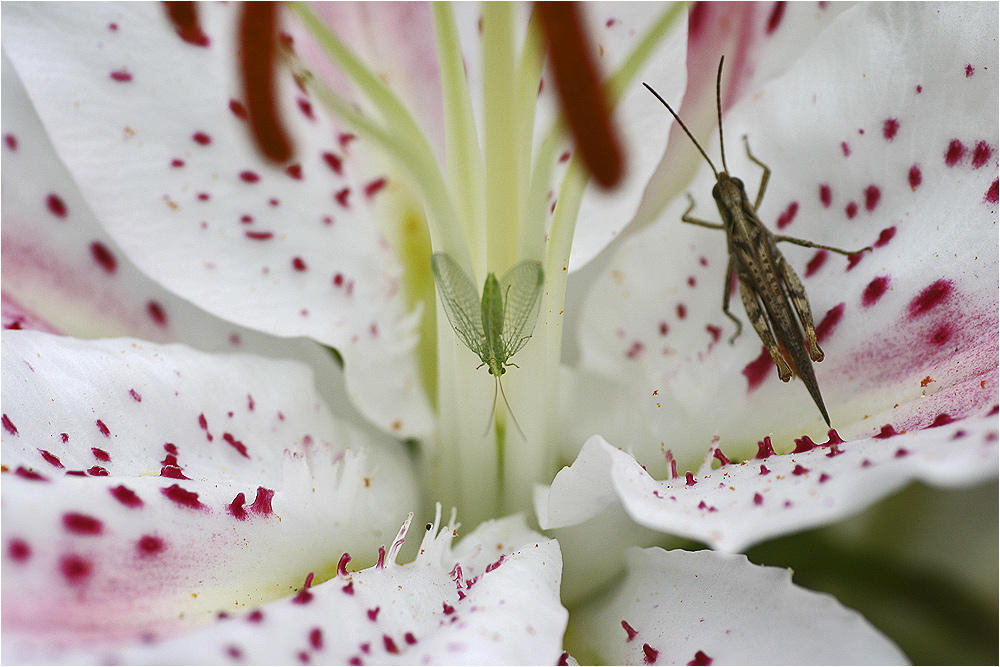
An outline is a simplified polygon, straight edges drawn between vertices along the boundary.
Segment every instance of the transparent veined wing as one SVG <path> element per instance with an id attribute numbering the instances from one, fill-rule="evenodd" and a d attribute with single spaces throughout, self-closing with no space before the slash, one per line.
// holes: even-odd
<path id="1" fill-rule="evenodd" d="M 454 260 L 444 252 L 433 253 L 431 260 L 432 270 L 445 313 L 455 331 L 468 348 L 485 360 L 485 336 L 481 316 L 481 306 L 478 292 L 470 278 Z"/>
<path id="2" fill-rule="evenodd" d="M 506 359 L 513 355 L 523 347 L 531 336 L 537 319 L 541 303 L 541 292 L 544 282 L 544 273 L 539 261 L 526 260 L 519 263 L 504 275 L 500 282 L 500 290 L 504 297 L 504 318 L 501 338 Z"/>

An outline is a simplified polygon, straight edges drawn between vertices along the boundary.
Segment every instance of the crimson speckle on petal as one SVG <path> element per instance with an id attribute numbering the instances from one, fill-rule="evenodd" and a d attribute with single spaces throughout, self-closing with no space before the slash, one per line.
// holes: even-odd
<path id="1" fill-rule="evenodd" d="M 792 201 L 788 206 L 781 214 L 778 219 L 776 225 L 778 229 L 782 229 L 790 224 L 794 219 L 797 213 L 799 206 L 798 202 Z"/>
<path id="2" fill-rule="evenodd" d="M 38 449 L 44 460 L 57 468 L 64 469 L 65 466 L 63 465 L 58 457 L 51 453 L 46 450 Z"/>
<path id="3" fill-rule="evenodd" d="M 869 185 L 865 191 L 865 209 L 870 212 L 874 210 L 880 201 L 881 195 L 880 189 L 874 185 Z"/>
<path id="4" fill-rule="evenodd" d="M 705 666 L 713 664 L 713 659 L 704 653 L 703 651 L 699 650 L 691 661 L 686 664 L 696 666 Z"/>
<path id="5" fill-rule="evenodd" d="M 47 196 L 46 201 L 46 205 L 49 211 L 58 218 L 67 218 L 68 210 L 62 199 L 56 194 L 52 193 Z"/>
<path id="6" fill-rule="evenodd" d="M 32 469 L 30 469 L 20 466 L 15 470 L 14 474 L 21 478 L 33 481 L 43 481 L 47 483 L 48 479 Z"/>
<path id="7" fill-rule="evenodd" d="M 875 438 L 880 439 L 886 439 L 894 436 L 898 434 L 892 425 L 886 423 L 881 429 L 879 433 L 874 436 Z"/>
<path id="8" fill-rule="evenodd" d="M 242 521 L 247 519 L 248 515 L 244 507 L 246 500 L 245 494 L 243 492 L 239 492 L 228 507 L 228 512 L 237 519 Z"/>
<path id="9" fill-rule="evenodd" d="M 933 283 L 922 291 L 918 296 L 913 299 L 909 305 L 908 310 L 910 317 L 916 317 L 922 315 L 936 306 L 949 297 L 953 289 L 953 285 L 950 280 L 942 279 Z"/>
<path id="10" fill-rule="evenodd" d="M 883 125 L 883 135 L 885 139 L 891 142 L 895 137 L 900 125 L 899 121 L 894 118 L 888 118 Z"/>
<path id="11" fill-rule="evenodd" d="M 11 420 L 9 418 L 5 412 L 2 416 L 2 424 L 4 429 L 9 433 L 14 436 L 18 435 L 18 430 Z"/>
<path id="12" fill-rule="evenodd" d="M 952 167 L 958 164 L 963 158 L 967 151 L 966 147 L 959 139 L 952 139 L 949 143 L 944 156 L 946 166 Z"/>
<path id="13" fill-rule="evenodd" d="M 757 442 L 758 447 L 758 451 L 755 457 L 757 459 L 765 459 L 776 454 L 772 444 L 771 437 L 769 436 L 765 436 L 764 440 Z"/>
<path id="14" fill-rule="evenodd" d="M 91 562 L 78 555 L 72 554 L 63 557 L 60 562 L 60 570 L 70 584 L 81 584 L 85 582 L 92 573 L 94 568 Z"/>
<path id="15" fill-rule="evenodd" d="M 134 508 L 143 507 L 143 501 L 139 498 L 135 492 L 123 485 L 109 489 L 112 495 L 112 496 L 121 503 L 127 507 Z"/>
<path id="16" fill-rule="evenodd" d="M 828 208 L 832 202 L 832 194 L 831 187 L 827 184 L 821 184 L 819 191 L 820 200 L 824 207 Z"/>
<path id="17" fill-rule="evenodd" d="M 197 492 L 188 491 L 176 484 L 160 490 L 168 499 L 181 506 L 193 509 L 201 509 L 205 506 L 199 501 Z"/>
<path id="18" fill-rule="evenodd" d="M 250 508 L 251 511 L 260 516 L 270 516 L 273 512 L 272 505 L 272 501 L 275 494 L 274 490 L 269 489 L 262 487 L 258 487 L 255 499 Z"/>
<path id="19" fill-rule="evenodd" d="M 23 540 L 15 538 L 8 543 L 8 554 L 11 559 L 16 562 L 22 563 L 28 560 L 31 555 L 31 548 L 29 544 Z"/>
<path id="20" fill-rule="evenodd" d="M 888 288 L 889 280 L 889 276 L 880 276 L 873 279 L 866 287 L 862 295 L 862 305 L 866 308 L 870 307 L 876 303 L 884 294 Z"/>
<path id="21" fill-rule="evenodd" d="M 145 535 L 137 542 L 136 546 L 140 556 L 146 557 L 155 555 L 161 552 L 165 549 L 165 543 L 161 538 L 151 535 Z"/>

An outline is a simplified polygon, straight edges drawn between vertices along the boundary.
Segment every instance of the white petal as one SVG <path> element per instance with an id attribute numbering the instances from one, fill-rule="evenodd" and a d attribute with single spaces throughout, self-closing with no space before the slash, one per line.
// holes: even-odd
<path id="1" fill-rule="evenodd" d="M 309 571 L 326 572 L 345 549 L 372 555 L 377 545 L 391 539 L 398 517 L 417 501 L 407 459 L 399 450 L 379 448 L 348 426 L 335 422 L 313 388 L 310 370 L 301 364 L 268 360 L 248 355 L 207 355 L 179 345 L 163 346 L 127 339 L 82 341 L 29 331 L 4 331 L 3 336 L 3 591 L 4 640 L 79 645 L 95 641 L 129 638 L 209 621 L 215 613 L 254 606 L 286 595 Z"/>
<path id="2" fill-rule="evenodd" d="M 907 657 L 858 613 L 844 607 L 832 596 L 815 593 L 794 585 L 788 570 L 753 565 L 743 556 L 704 552 L 670 551 L 632 548 L 627 554 L 628 576 L 609 599 L 581 611 L 578 625 L 573 628 L 575 637 L 606 664 L 804 664 L 907 664 Z"/>
<path id="3" fill-rule="evenodd" d="M 430 428 L 430 415 L 411 352 L 416 342 L 415 319 L 406 315 L 398 285 L 398 264 L 374 225 L 379 192 L 392 189 L 392 183 L 361 182 L 353 171 L 351 155 L 365 147 L 324 118 L 319 108 L 297 92 L 289 75 L 281 81 L 285 112 L 300 150 L 294 166 L 267 165 L 251 144 L 245 124 L 230 102 L 241 98 L 235 73 L 234 7 L 202 6 L 202 24 L 211 41 L 205 48 L 181 41 L 160 5 L 73 5 L 11 5 L 4 22 L 4 48 L 19 72 L 59 154 L 79 186 L 85 201 L 125 254 L 158 283 L 216 315 L 233 322 L 281 336 L 305 335 L 341 350 L 362 411 L 381 426 L 398 433 L 421 434 Z"/>
<path id="4" fill-rule="evenodd" d="M 284 664 L 314 662 L 329 664 L 555 664 L 562 650 L 562 637 L 568 616 L 558 599 L 561 560 L 557 543 L 527 529 L 521 517 L 483 524 L 452 550 L 452 526 L 445 526 L 439 536 L 437 523 L 424 536 L 422 554 L 415 562 L 400 566 L 392 562 L 357 572 L 340 571 L 339 575 L 298 595 L 264 606 L 252 614 L 220 621 L 211 627 L 144 646 L 129 647 L 116 651 L 78 653 L 68 657 L 88 662 L 110 659 L 132 663 L 219 663 Z"/>
<path id="5" fill-rule="evenodd" d="M 588 187 L 582 200 L 568 268 L 573 271 L 582 267 L 608 245 L 635 216 L 654 171 L 662 158 L 666 145 L 668 123 L 659 115 L 650 111 L 655 100 L 640 83 L 646 82 L 662 94 L 676 100 L 684 89 L 686 81 L 686 65 L 687 34 L 682 17 L 662 42 L 614 109 L 614 120 L 627 160 L 627 168 L 622 182 L 612 191 L 606 191 L 593 184 Z M 665 7 L 658 3 L 588 3 L 583 6 L 591 38 L 595 41 L 600 53 L 599 64 L 607 76 L 614 72 Z"/>
<path id="6" fill-rule="evenodd" d="M 968 486 L 995 476 L 998 463 L 997 425 L 994 414 L 885 438 L 871 438 L 845 443 L 834 437 L 818 446 L 807 439 L 797 442 L 798 453 L 775 455 L 762 446 L 760 457 L 711 469 L 718 449 L 710 450 L 700 471 L 657 482 L 631 456 L 595 436 L 588 441 L 574 464 L 558 473 L 543 502 L 536 502 L 541 527 L 552 528 L 579 523 L 620 502 L 633 520 L 642 525 L 697 540 L 726 551 L 739 551 L 768 538 L 832 522 L 856 513 L 915 479 L 943 486 Z"/>
<path id="7" fill-rule="evenodd" d="M 833 423 L 846 439 L 876 434 L 888 422 L 898 431 L 928 426 L 942 412 L 956 419 L 996 404 L 997 253 L 995 187 L 998 138 L 993 115 L 975 110 L 996 109 L 997 85 L 990 57 L 994 22 L 990 5 L 945 5 L 938 9 L 923 5 L 858 6 L 841 14 L 792 68 L 729 112 L 725 119 L 731 172 L 746 177 L 750 197 L 755 197 L 760 170 L 749 163 L 737 137 L 746 132 L 755 154 L 773 170 L 759 216 L 775 232 L 850 249 L 872 244 L 877 247 L 856 261 L 785 243 L 780 247 L 808 291 L 826 360 L 815 369 Z M 689 466 L 718 435 L 730 456 L 751 456 L 754 442 L 769 433 L 786 442 L 804 432 L 819 440 L 827 429 L 802 383 L 781 384 L 736 295 L 729 305 L 744 327 L 734 346 L 726 342 L 736 329 L 721 311 L 727 253 L 724 234 L 678 221 L 688 203 L 680 198 L 652 227 L 623 245 L 589 295 L 578 334 L 582 358 L 568 422 L 586 435 L 598 432 L 635 452 L 640 461 L 662 471 L 661 442 Z M 710 198 L 712 176 L 705 168 L 690 188 L 698 204 L 693 214 L 709 221 L 718 219 Z M 955 140 L 966 148 L 961 159 L 947 157 Z M 868 34 L 855 49 L 842 48 Z M 705 149 L 717 156 L 717 139 Z M 967 25 L 986 26 L 967 33 Z"/>
<path id="8" fill-rule="evenodd" d="M 340 417 L 361 421 L 351 407 L 344 389 L 344 373 L 323 347 L 307 339 L 281 339 L 220 320 L 167 291 L 142 274 L 100 226 L 69 173 L 59 159 L 12 66 L 3 55 L 2 133 L 5 137 L 3 183 L 2 263 L 4 328 L 24 328 L 66 334 L 79 338 L 133 336 L 156 342 L 182 342 L 205 351 L 239 351 L 302 361 L 313 367 L 321 395 Z"/>

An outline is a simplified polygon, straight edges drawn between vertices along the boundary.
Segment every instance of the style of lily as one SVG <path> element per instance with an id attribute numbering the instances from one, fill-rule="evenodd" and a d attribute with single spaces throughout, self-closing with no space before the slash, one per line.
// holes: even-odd
<path id="1" fill-rule="evenodd" d="M 907 657 L 858 613 L 736 553 L 767 539 L 846 519 L 913 481 L 960 488 L 995 479 L 997 468 L 997 5 L 715 6 L 586 5 L 584 16 L 628 168 L 617 190 L 595 187 L 556 105 L 539 12 L 515 5 L 291 5 L 285 13 L 275 101 L 289 135 L 250 136 L 266 111 L 248 101 L 236 55 L 255 77 L 249 39 L 274 25 L 239 21 L 240 6 L 151 5 L 6 3 L 3 21 L 3 650 L 5 662 L 550 663 L 576 658 L 616 663 L 899 663 Z M 644 80 L 673 102 L 711 156 L 718 154 L 714 70 L 722 52 L 731 66 L 722 90 L 727 138 L 744 135 L 774 172 L 760 214 L 766 225 L 820 243 L 874 250 L 848 259 L 804 249 L 785 252 L 808 289 L 827 359 L 816 370 L 835 429 L 827 431 L 803 386 L 781 384 L 748 326 L 732 346 L 721 306 L 727 257 L 722 234 L 680 223 L 689 190 L 708 218 L 712 172 L 656 103 L 642 87 Z M 447 252 L 481 284 L 524 258 L 541 262 L 545 279 L 539 323 L 503 383 L 523 438 L 502 405 L 489 415 L 494 383 L 435 306 L 431 252 Z M 759 172 L 731 143 L 726 160 L 752 191 Z M 670 535 L 697 540 L 715 551 L 664 550 Z M 437 504 L 420 541 L 410 521 Z"/>

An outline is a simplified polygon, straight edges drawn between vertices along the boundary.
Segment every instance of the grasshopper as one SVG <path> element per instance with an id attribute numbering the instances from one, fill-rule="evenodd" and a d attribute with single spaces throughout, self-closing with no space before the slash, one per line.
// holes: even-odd
<path id="1" fill-rule="evenodd" d="M 717 180 L 712 192 L 723 223 L 708 222 L 691 216 L 696 200 L 687 192 L 690 204 L 681 218 L 683 222 L 726 231 L 728 254 L 722 311 L 736 324 L 736 332 L 730 339 L 731 345 L 740 334 L 743 324 L 729 311 L 730 280 L 734 270 L 738 276 L 741 298 L 748 317 L 775 364 L 781 381 L 788 382 L 794 371 L 801 377 L 827 425 L 830 421 L 811 362 L 821 362 L 825 357 L 818 344 L 810 306 L 805 290 L 799 278 L 777 248 L 779 242 L 788 242 L 811 248 L 819 248 L 845 255 L 853 255 L 872 248 L 868 247 L 855 251 L 848 251 L 770 232 L 760 221 L 757 212 L 762 202 L 771 172 L 767 166 L 752 154 L 747 136 L 743 136 L 748 158 L 764 170 L 757 195 L 752 207 L 742 180 L 729 174 L 725 159 L 721 107 L 721 79 L 724 55 L 720 60 L 717 78 L 717 108 L 723 171 L 719 172 L 680 118 L 661 96 L 647 84 L 643 84 L 670 112 L 709 164 Z"/>

